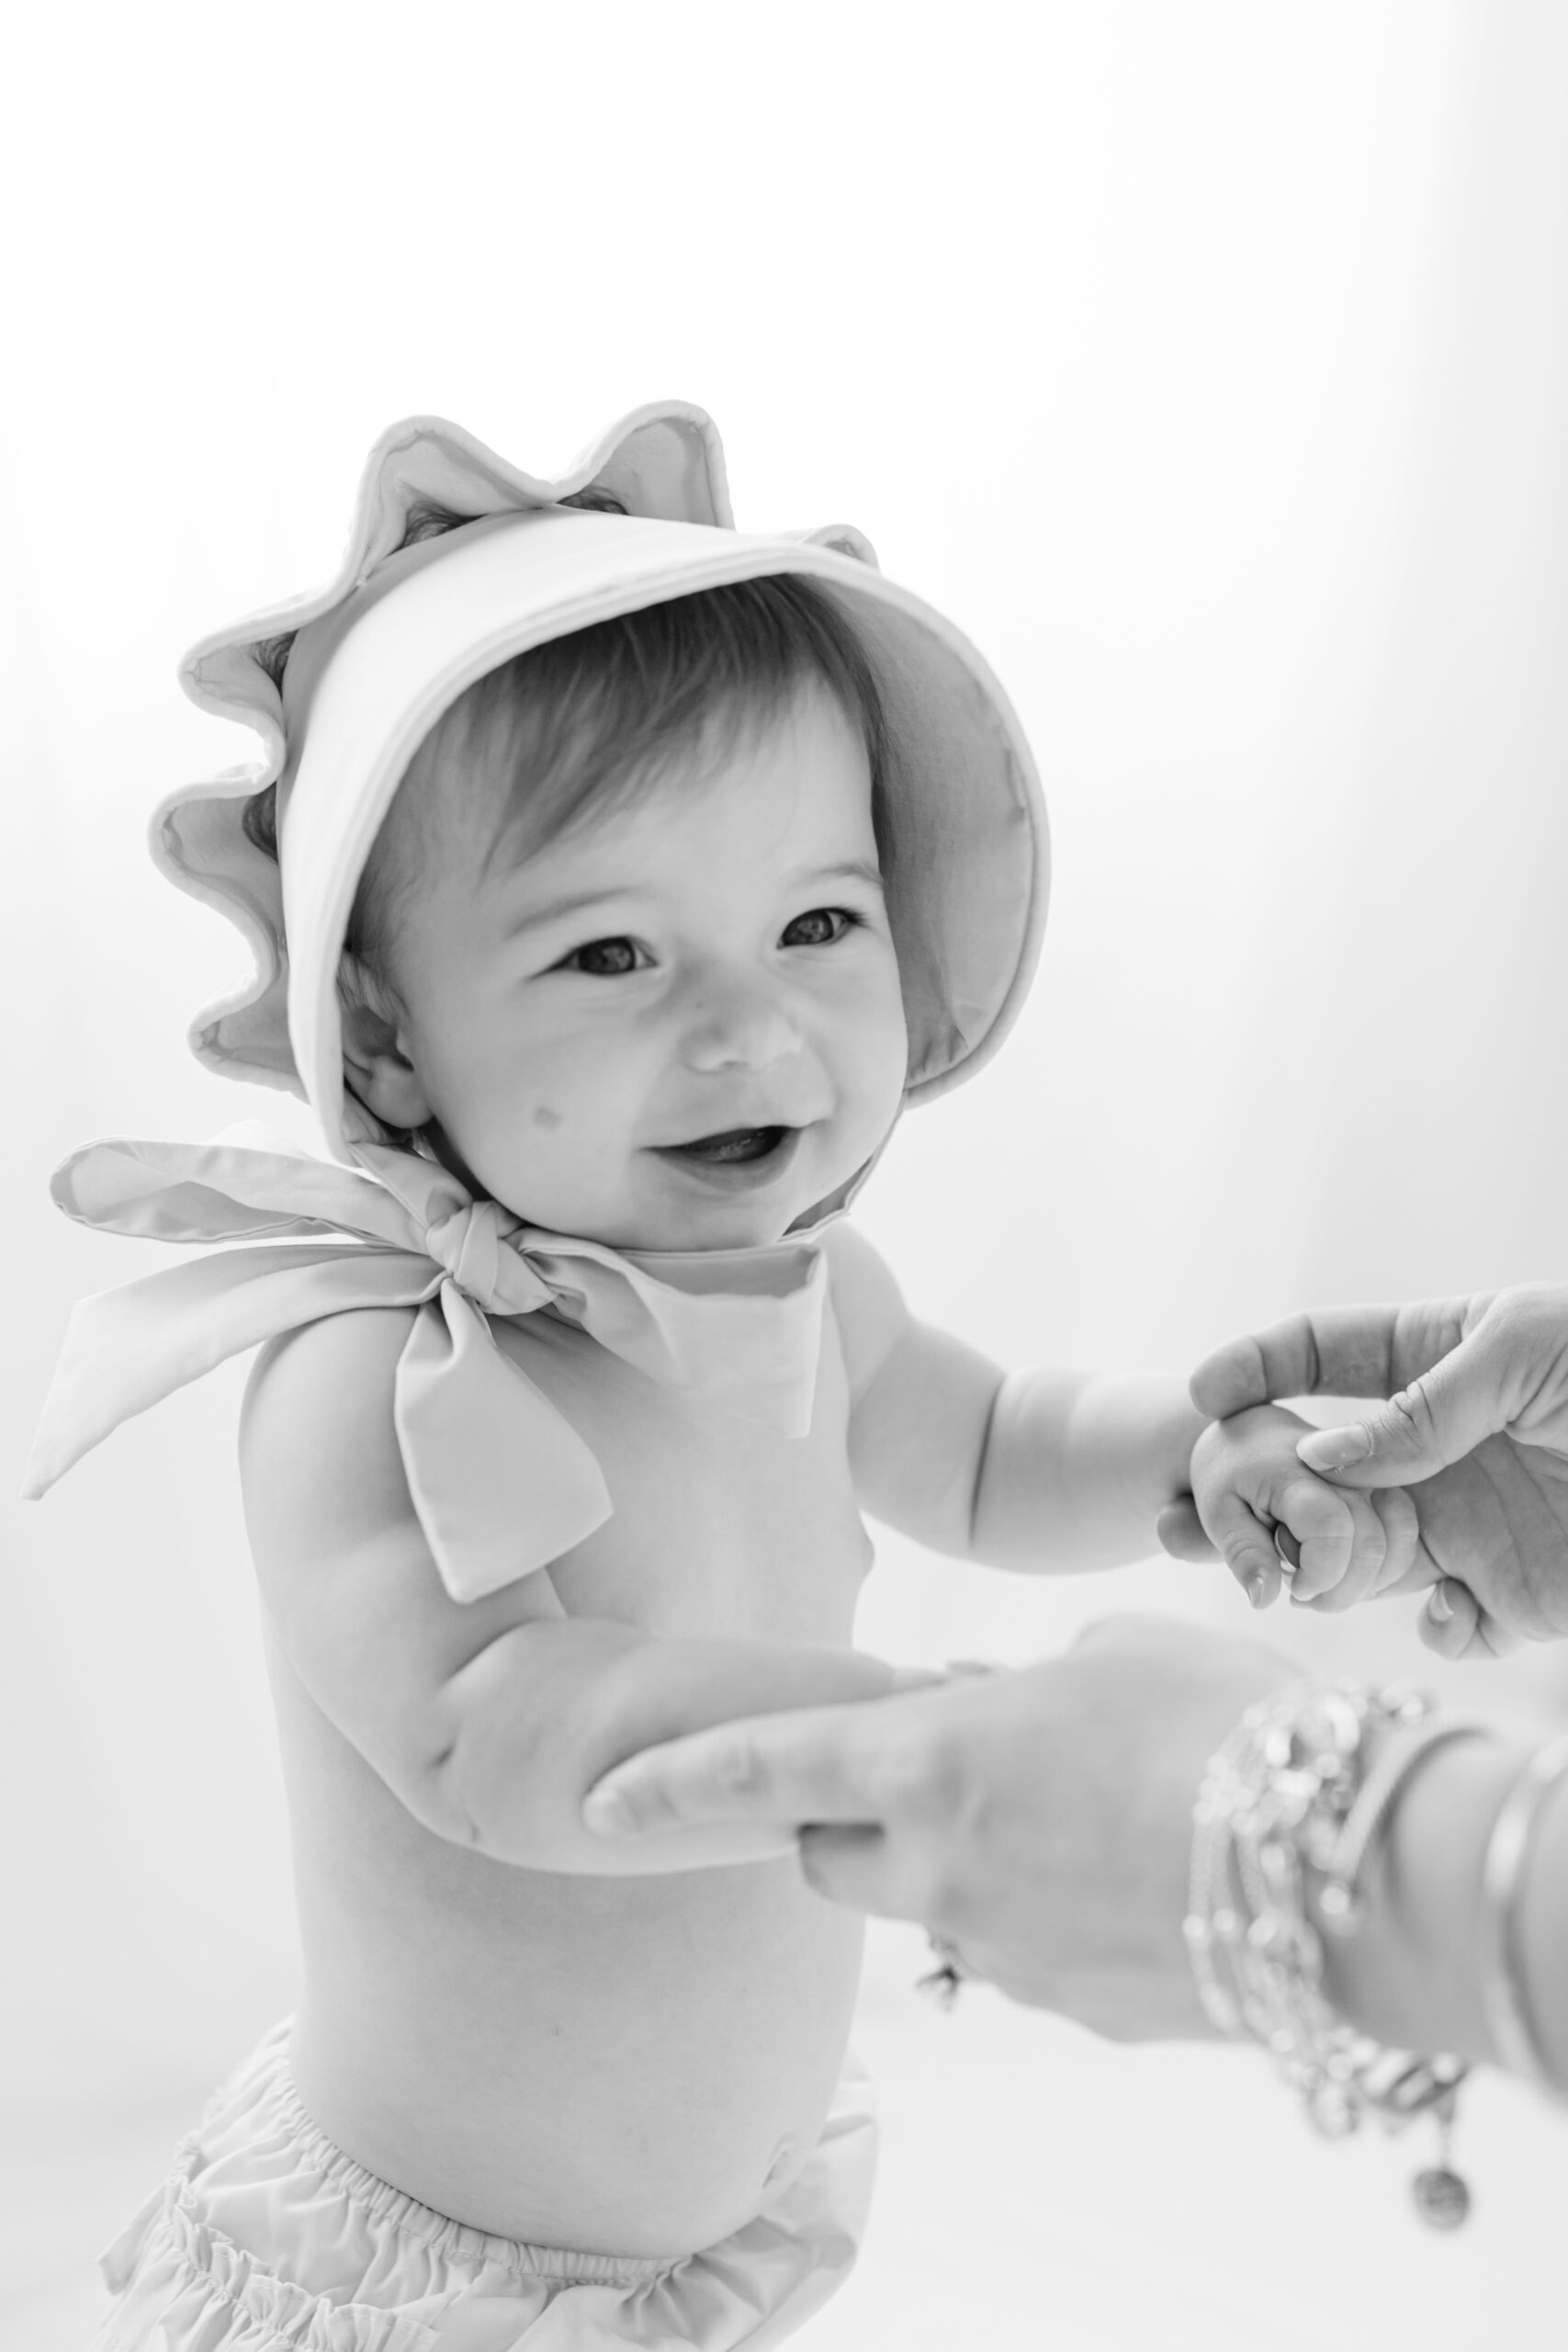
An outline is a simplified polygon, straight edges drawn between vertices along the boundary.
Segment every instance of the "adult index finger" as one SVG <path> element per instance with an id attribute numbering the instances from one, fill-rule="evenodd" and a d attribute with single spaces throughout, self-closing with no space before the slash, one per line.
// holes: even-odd
<path id="1" fill-rule="evenodd" d="M 1385 1396 L 1399 1385 L 1393 1375 L 1399 1308 L 1390 1306 L 1329 1307 L 1293 1315 L 1260 1331 L 1238 1336 L 1213 1351 L 1195 1369 L 1189 1385 L 1193 1403 L 1200 1409 L 1221 1419 L 1261 1403 L 1313 1394 Z"/>
<path id="2" fill-rule="evenodd" d="M 883 1724 L 894 1701 L 856 1702 L 738 1720 L 645 1749 L 616 1766 L 591 1788 L 581 1809 L 585 1826 L 603 1835 L 641 1835 L 694 1824 L 739 1820 L 806 1823 L 874 1824 L 879 1816 L 871 1792 L 872 1745 L 866 1736 L 871 1724 Z"/>

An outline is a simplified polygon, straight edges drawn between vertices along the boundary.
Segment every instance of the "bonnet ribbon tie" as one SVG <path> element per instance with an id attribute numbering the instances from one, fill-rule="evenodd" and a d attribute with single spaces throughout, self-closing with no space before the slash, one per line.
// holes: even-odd
<path id="1" fill-rule="evenodd" d="M 604 1524 L 614 1510 L 599 1463 L 582 1439 L 494 1337 L 490 1321 L 549 1311 L 663 1386 L 795 1437 L 810 1427 L 827 1278 L 820 1250 L 812 1235 L 758 1249 L 708 1252 L 630 1252 L 529 1227 L 493 1202 L 475 1200 L 447 1170 L 405 1151 L 360 1146 L 355 1169 L 311 1158 L 253 1126 L 200 1145 L 118 1139 L 84 1146 L 57 1170 L 51 1190 L 64 1213 L 85 1226 L 180 1243 L 249 1242 L 83 1299 L 74 1306 L 22 1489 L 36 1498 L 118 1425 L 235 1354 L 328 1315 L 373 1306 L 417 1309 L 395 1373 L 394 1425 L 414 1508 L 446 1590 L 469 1601 L 547 1565 Z"/>

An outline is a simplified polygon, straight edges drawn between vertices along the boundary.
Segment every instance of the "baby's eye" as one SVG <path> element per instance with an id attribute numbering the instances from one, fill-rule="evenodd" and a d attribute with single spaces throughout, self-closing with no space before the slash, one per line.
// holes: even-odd
<path id="1" fill-rule="evenodd" d="M 589 943 L 565 957 L 557 968 L 575 970 L 595 977 L 615 977 L 627 974 L 637 968 L 638 949 L 633 941 L 623 935 Z"/>
<path id="2" fill-rule="evenodd" d="M 812 946 L 836 943 L 859 922 L 860 918 L 842 909 L 825 908 L 810 910 L 792 920 L 782 935 L 781 944 Z"/>

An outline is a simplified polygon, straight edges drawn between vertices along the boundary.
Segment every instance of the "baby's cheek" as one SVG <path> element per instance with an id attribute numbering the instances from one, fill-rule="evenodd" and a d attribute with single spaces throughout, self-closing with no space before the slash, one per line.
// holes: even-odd
<path id="1" fill-rule="evenodd" d="M 862 1115 L 885 1131 L 899 1107 L 908 1080 L 908 1041 L 902 1004 L 894 977 L 884 988 L 883 1000 L 854 1041 L 849 1057 L 854 1072 L 854 1088 Z"/>
<path id="2" fill-rule="evenodd" d="M 567 1091 L 547 1084 L 544 1088 L 520 1087 L 492 1130 L 497 1165 L 504 1168 L 504 1187 L 492 1180 L 492 1189 L 531 1222 L 546 1224 L 561 1230 L 576 1230 L 579 1220 L 592 1220 L 604 1212 L 607 1187 L 625 1153 L 617 1125 L 604 1105 L 572 1100 Z"/>

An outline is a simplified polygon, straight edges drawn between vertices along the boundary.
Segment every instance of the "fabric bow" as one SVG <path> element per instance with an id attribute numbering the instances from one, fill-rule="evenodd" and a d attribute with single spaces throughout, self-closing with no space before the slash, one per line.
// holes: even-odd
<path id="1" fill-rule="evenodd" d="M 254 1241 L 83 1299 L 75 1306 L 25 1477 L 24 1494 L 36 1498 L 118 1425 L 228 1358 L 326 1315 L 374 1306 L 418 1309 L 395 1373 L 396 1434 L 415 1510 L 447 1591 L 469 1601 L 549 1564 L 602 1525 L 614 1510 L 601 1467 L 588 1446 L 491 1333 L 490 1319 L 550 1311 L 661 1385 L 795 1437 L 810 1427 L 827 1280 L 814 1234 L 752 1250 L 703 1253 L 628 1252 L 528 1227 L 493 1202 L 477 1201 L 444 1168 L 403 1151 L 364 1146 L 356 1170 L 310 1157 L 252 1127 L 198 1145 L 116 1139 L 82 1147 L 57 1170 L 51 1190 L 65 1214 L 86 1226 L 175 1242 Z"/>

